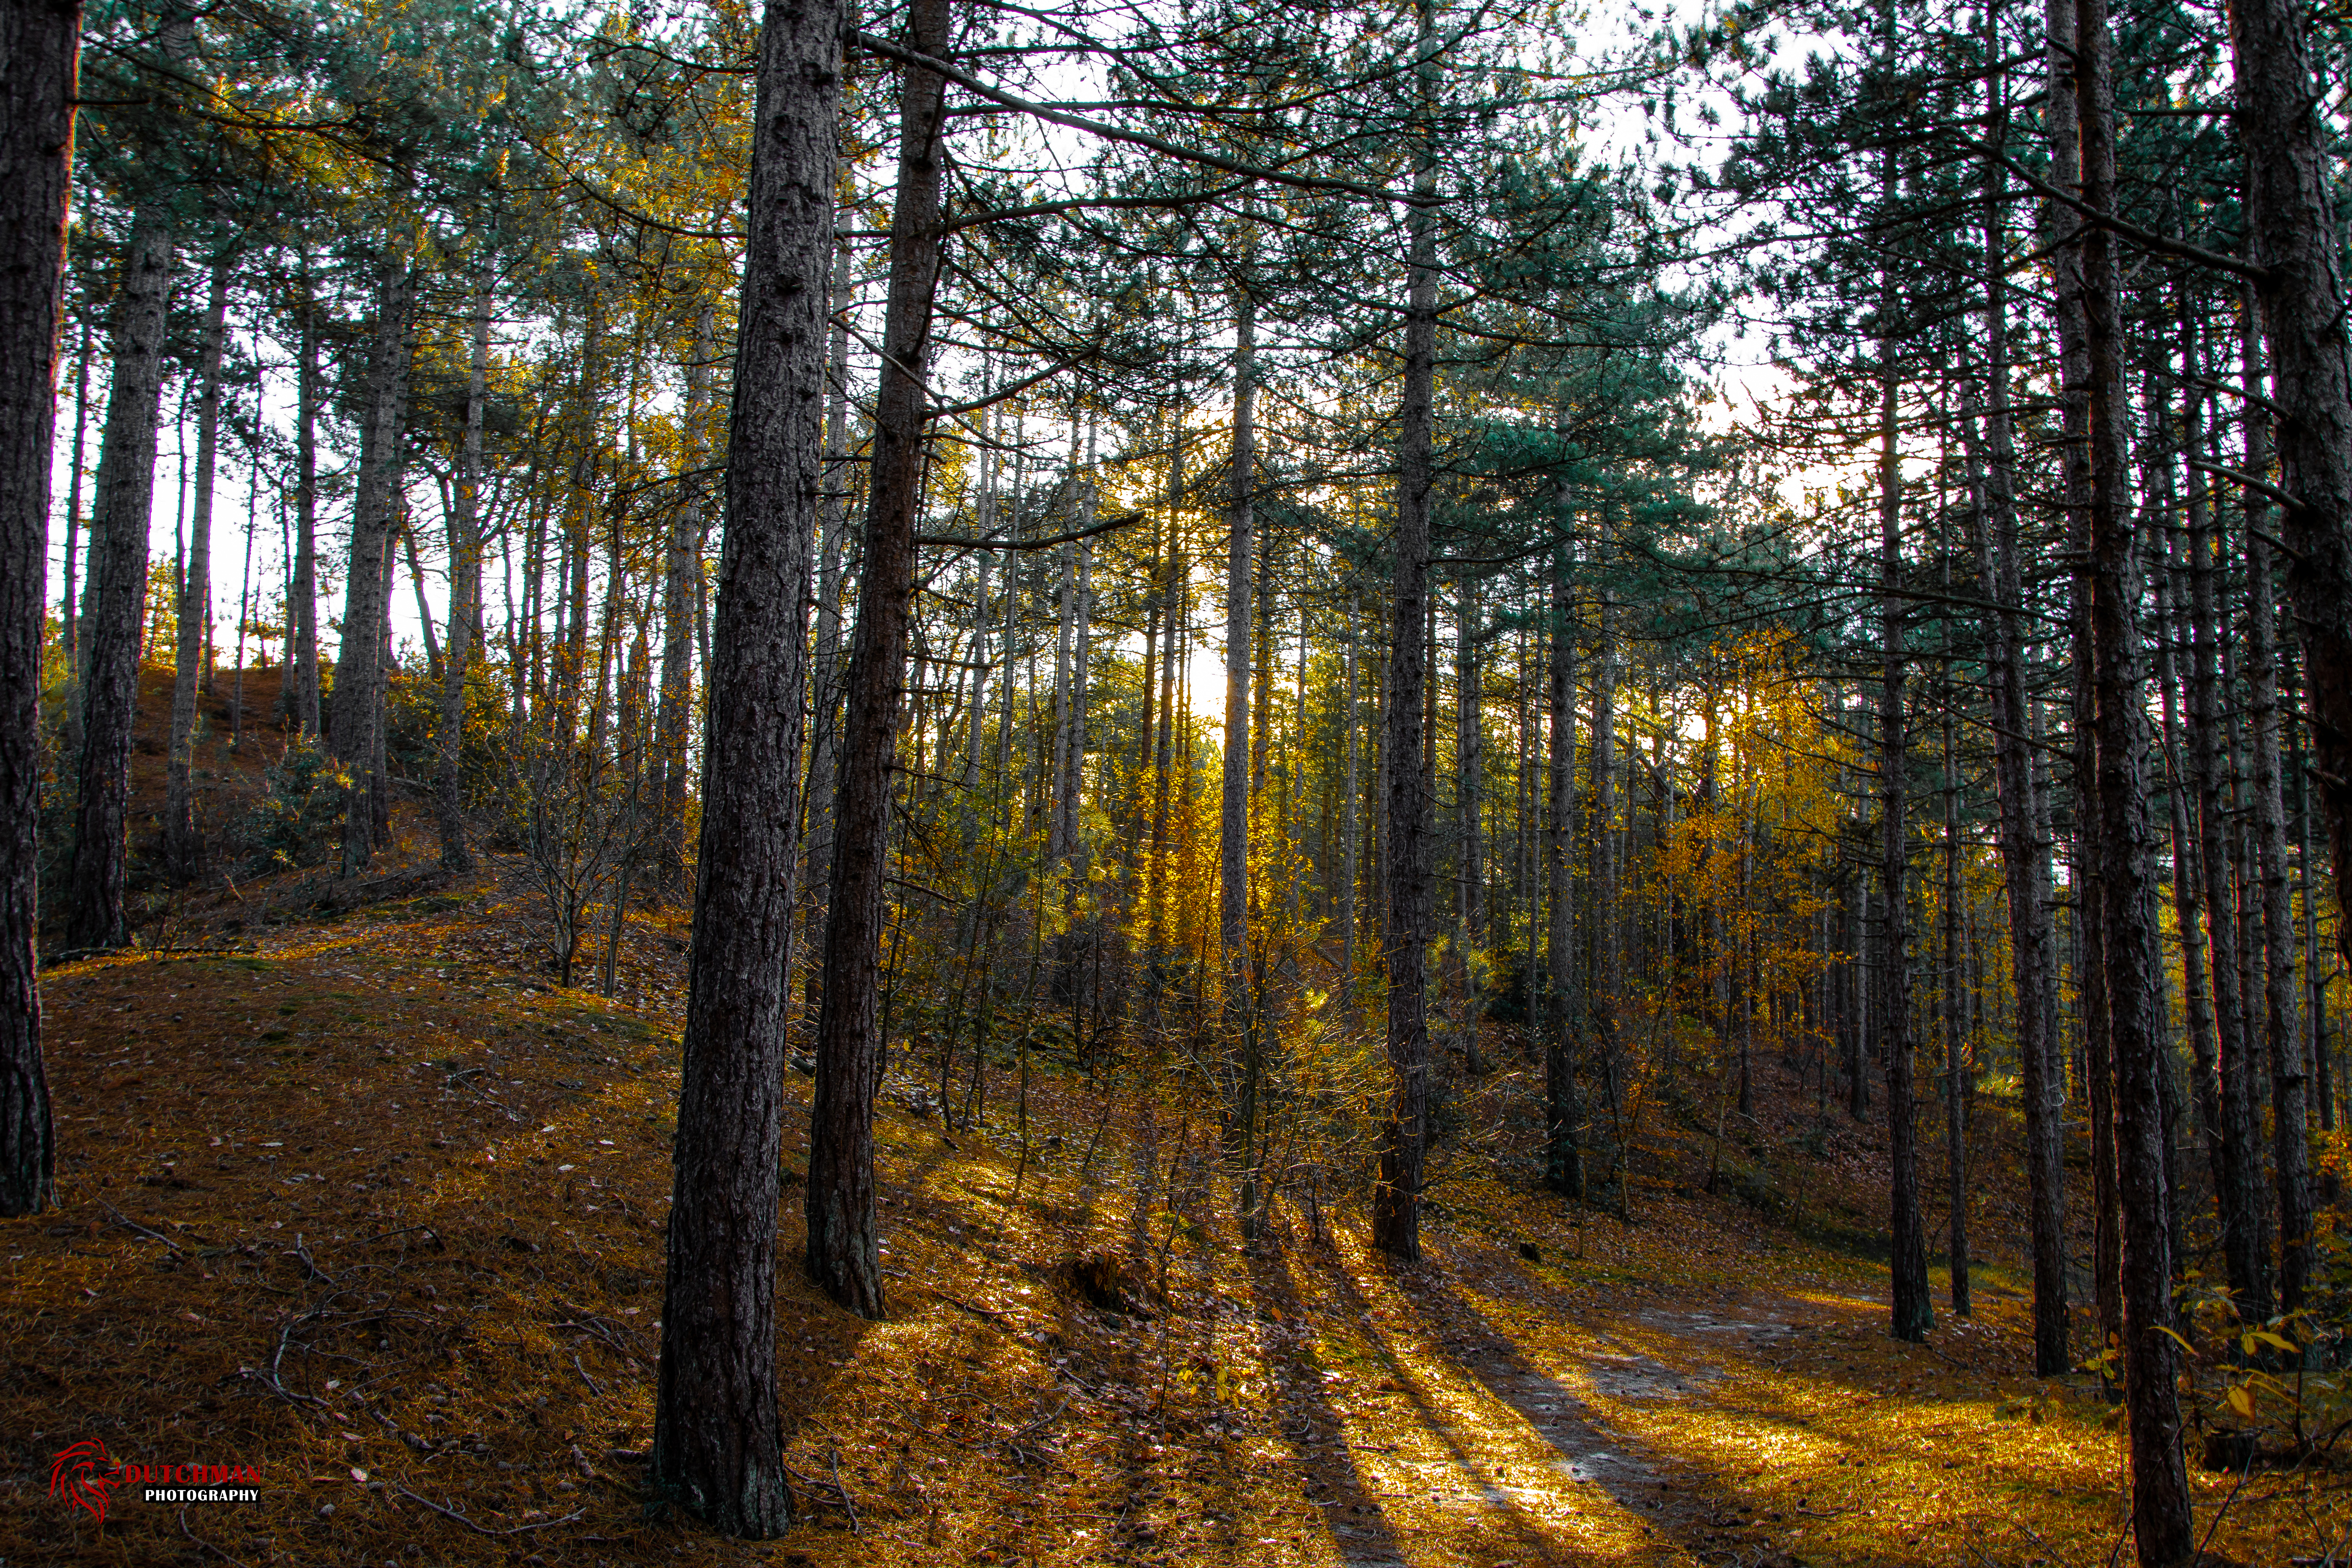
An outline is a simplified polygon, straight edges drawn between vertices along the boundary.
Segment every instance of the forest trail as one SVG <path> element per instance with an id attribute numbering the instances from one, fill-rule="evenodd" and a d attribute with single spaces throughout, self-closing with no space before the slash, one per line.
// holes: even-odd
<path id="1" fill-rule="evenodd" d="M 64 1206 L 11 1236 L 0 1294 L 2 1556 L 12 1562 L 365 1564 L 468 1562 L 1311 1565 L 1337 1568 L 2104 1562 L 2120 1521 L 2103 1404 L 2024 1377 L 2021 1300 L 1997 1265 L 1979 1272 L 1978 1321 L 1942 1319 L 1925 1347 L 1885 1338 L 1880 1267 L 1678 1184 L 1635 1185 L 1632 1225 L 1534 1192 L 1484 1157 L 1439 1171 L 1423 1265 L 1399 1268 L 1369 1252 L 1349 1210 L 1285 1210 L 1269 1243 L 1244 1252 L 1195 1112 L 1139 1075 L 1090 1079 L 1040 1061 L 1023 1157 L 1013 1072 L 992 1073 L 990 1127 L 944 1135 L 918 1089 L 921 1043 L 894 1064 L 877 1119 L 891 1320 L 862 1323 L 800 1282 L 798 1190 L 779 1215 L 780 1367 L 799 1525 L 777 1543 L 725 1542 L 652 1510 L 641 1486 L 660 1310 L 683 917 L 634 918 L 617 958 L 620 1001 L 551 984 L 538 967 L 528 891 L 511 864 L 457 884 L 394 865 L 370 900 L 320 904 L 327 885 L 288 875 L 189 913 L 183 940 L 216 951 L 83 961 L 47 977 Z M 120 1460 L 255 1463 L 266 1479 L 259 1505 L 184 1513 L 121 1499 L 100 1531 L 43 1491 L 50 1454 L 93 1435 Z M 2272 1561 L 2242 1544 L 2336 1529 L 2336 1490 L 2294 1474 L 2256 1485 L 2224 1519 L 2228 1561 Z M 1507 1129 L 1529 1088 L 1513 1069 L 1486 1079 L 1472 1115 Z M 804 1115 L 788 1118 L 787 1181 L 805 1157 Z M 2231 1479 L 2198 1475 L 2202 1510 L 2228 1497 Z M 1840 1179 L 1829 1160 L 1807 1170 L 1817 1199 Z M 1091 1290 L 1081 1262 L 1120 1260 Z"/>

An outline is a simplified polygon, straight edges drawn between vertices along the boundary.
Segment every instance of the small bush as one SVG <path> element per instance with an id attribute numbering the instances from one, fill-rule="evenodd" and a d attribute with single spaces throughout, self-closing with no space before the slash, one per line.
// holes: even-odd
<path id="1" fill-rule="evenodd" d="M 343 808 L 352 778 L 311 740 L 299 737 L 289 742 L 280 758 L 267 769 L 264 795 L 240 826 L 238 839 L 249 857 L 248 876 L 321 863 L 338 847 Z"/>

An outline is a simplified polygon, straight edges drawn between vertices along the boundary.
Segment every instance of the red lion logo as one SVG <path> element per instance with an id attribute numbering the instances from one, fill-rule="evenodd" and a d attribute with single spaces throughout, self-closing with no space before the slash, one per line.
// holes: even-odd
<path id="1" fill-rule="evenodd" d="M 53 1457 L 48 1494 L 86 1510 L 102 1525 L 112 1490 L 121 1481 L 102 1440 L 90 1437 L 69 1446 Z"/>

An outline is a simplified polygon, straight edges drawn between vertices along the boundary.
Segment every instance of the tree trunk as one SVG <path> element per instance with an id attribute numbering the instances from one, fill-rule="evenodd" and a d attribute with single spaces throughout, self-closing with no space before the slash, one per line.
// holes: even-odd
<path id="1" fill-rule="evenodd" d="M 211 610 L 211 542 L 221 405 L 220 375 L 226 330 L 227 265 L 216 258 L 212 268 L 196 372 L 199 384 L 198 440 L 194 497 L 184 571 L 175 611 L 176 637 L 173 690 L 167 752 L 163 852 L 168 874 L 181 885 L 195 879 L 201 857 L 201 841 L 193 803 L 193 747 L 198 721 L 198 685 Z"/>
<path id="2" fill-rule="evenodd" d="M 42 769 L 39 721 L 56 364 L 63 309 L 62 274 L 72 162 L 80 5 L 50 2 L 11 5 L 0 16 L 0 168 L 6 175 L 0 200 L 0 340 L 7 349 L 0 357 L 0 811 L 5 811 L 0 847 L 0 1217 L 37 1214 L 54 1202 L 54 1128 L 43 1063 L 37 948 L 39 795 Z"/>
<path id="3" fill-rule="evenodd" d="M 2332 844 L 2340 950 L 2352 956 L 2352 363 L 2342 329 L 2346 302 L 2332 185 L 2336 168 L 2320 108 L 2325 94 L 2315 83 L 2308 12 L 2290 0 L 2231 0 L 2237 132 L 2246 159 L 2245 202 L 2252 260 L 2263 268 L 2257 287 L 2272 359 L 2271 394 L 2281 415 L 2276 434 L 2280 488 L 2291 500 L 2283 508 L 2281 536 L 2289 556 L 2287 584 L 2301 646 L 2315 783 Z"/>
<path id="4" fill-rule="evenodd" d="M 362 447 L 355 489 L 342 633 L 328 732 L 331 747 L 350 771 L 352 781 L 343 825 L 341 875 L 355 876 L 369 865 L 374 849 L 375 760 L 382 736 L 379 670 L 386 632 L 389 546 L 396 521 L 402 435 L 410 368 L 415 279 L 405 245 L 396 241 L 383 264 L 362 414 Z"/>
<path id="5" fill-rule="evenodd" d="M 2281 765 L 2280 708 L 2275 626 L 2278 600 L 2273 586 L 2267 498 L 2251 486 L 2246 494 L 2249 636 L 2246 642 L 2252 742 L 2252 813 L 2261 900 L 2267 1049 L 2273 1089 L 2273 1159 L 2278 1201 L 2280 1251 L 2279 1309 L 2289 1314 L 2301 1310 L 2310 1282 L 2314 1245 L 2305 1067 L 2295 984 L 2295 936 L 2287 865 Z M 2250 396 L 2245 412 L 2245 472 L 2262 476 L 2270 463 L 2268 414 Z M 2248 390 L 2259 393 L 2262 377 L 2261 341 L 2249 299 L 2242 363 Z"/>
<path id="6" fill-rule="evenodd" d="M 1345 756 L 1341 819 L 1342 862 L 1339 904 L 1342 944 L 1341 993 L 1342 1004 L 1352 1009 L 1356 984 L 1360 836 L 1360 655 L 1362 590 L 1360 583 L 1351 583 L 1347 631 L 1344 729 Z"/>
<path id="7" fill-rule="evenodd" d="M 467 676 L 478 653 L 470 639 L 480 601 L 482 563 L 479 495 L 483 467 L 483 437 L 492 292 L 491 258 L 485 256 L 477 277 L 471 318 L 467 385 L 459 461 L 449 517 L 449 586 L 446 633 L 440 672 L 440 722 L 435 794 L 442 868 L 459 874 L 473 870 L 475 861 L 467 845 L 461 786 Z"/>
<path id="8" fill-rule="evenodd" d="M 301 735 L 316 742 L 323 735 L 317 626 L 316 510 L 317 507 L 316 429 L 319 366 L 313 306 L 306 256 L 300 284 L 296 403 L 295 544 L 291 583 L 289 588 L 290 681 L 281 689 L 286 711 Z"/>
<path id="9" fill-rule="evenodd" d="M 688 740 L 693 722 L 693 605 L 705 531 L 701 479 L 691 483 L 672 515 L 665 559 L 662 658 L 655 721 L 655 764 L 659 771 L 654 896 L 659 901 L 678 886 L 684 875 Z M 690 466 L 698 469 L 707 466 L 708 444 L 704 435 L 709 416 L 710 362 L 717 353 L 713 310 L 707 305 L 700 313 L 686 374 L 686 450 Z"/>
<path id="10" fill-rule="evenodd" d="M 83 744 L 66 940 L 68 949 L 116 948 L 130 940 L 125 920 L 130 756 L 135 723 L 140 633 L 143 613 L 168 300 L 173 262 L 172 227 L 163 208 L 142 208 L 132 219 L 110 331 L 111 387 L 96 486 L 87 609 L 84 619 Z"/>
<path id="11" fill-rule="evenodd" d="M 884 1063 L 878 1005 L 880 943 L 887 915 L 888 819 L 916 553 L 932 310 L 943 246 L 939 219 L 945 80 L 931 70 L 908 66 L 902 72 L 899 163 L 890 243 L 890 273 L 856 635 L 848 670 L 825 945 L 806 1205 L 808 1277 L 839 1303 L 870 1319 L 884 1315 L 873 1175 L 872 1107 Z M 942 59 L 950 43 L 950 0 L 912 0 L 908 45 L 918 54 Z"/>
<path id="12" fill-rule="evenodd" d="M 2000 842 L 2008 912 L 2025 1126 L 2036 1376 L 2059 1376 L 2072 1371 L 2064 1258 L 2063 1131 L 2064 1077 L 2056 1047 L 2056 962 L 2048 842 L 2042 832 L 2022 661 L 2021 574 L 2018 555 L 2013 419 L 2010 400 L 2002 177 L 1999 165 L 1989 159 L 1985 225 L 1987 266 L 1986 465 L 1976 547 L 1980 590 L 1995 609 L 1984 618 L 1985 653 L 1991 705 Z"/>
<path id="13" fill-rule="evenodd" d="M 1229 1081 L 1228 1152 L 1244 1173 L 1238 1205 L 1244 1236 L 1255 1236 L 1256 1194 L 1248 1175 L 1256 1124 L 1257 1052 L 1250 995 L 1248 938 L 1253 517 L 1255 477 L 1255 300 L 1244 290 L 1237 305 L 1232 453 L 1227 500 L 1228 533 L 1225 585 L 1225 690 L 1220 804 L 1218 941 L 1223 1023 Z"/>
<path id="14" fill-rule="evenodd" d="M 2199 852 L 2210 944 L 2218 1055 L 2221 1147 L 2216 1194 L 2229 1282 L 2241 1313 L 2251 1322 L 2268 1319 L 2272 1307 L 2267 1205 L 2262 1196 L 2261 1099 L 2239 955 L 2240 933 L 2226 839 L 2233 832 L 2223 791 L 2223 752 L 2217 595 L 2214 583 L 2215 527 L 2206 476 L 2192 468 L 2187 485 L 2191 681 L 2189 690 L 2190 769 L 2198 803 Z M 2184 395 L 2184 440 L 2189 456 L 2203 458 L 2202 395 L 2190 388 Z M 2183 316 L 2183 370 L 2191 376 L 2201 373 L 2192 319 Z"/>
<path id="15" fill-rule="evenodd" d="M 2082 240 L 2092 491 L 2090 511 L 2102 877 L 2095 889 L 2104 902 L 2108 1017 L 2115 1075 L 2116 1184 L 2122 1215 L 2123 1365 L 2131 1453 L 2132 1511 L 2137 1554 L 2143 1568 L 2176 1568 L 2195 1552 L 2178 1401 L 2163 1096 L 2165 1038 L 2154 844 L 2147 810 L 2145 671 L 2137 625 L 2137 541 L 2128 508 L 2119 277 L 2111 234 L 2090 226 Z M 2096 213 L 2114 210 L 2115 120 L 2107 0 L 2079 0 L 2075 36 L 2084 200 Z"/>
<path id="16" fill-rule="evenodd" d="M 1428 1096 L 1428 1044 L 1424 991 L 1433 862 L 1432 809 L 1424 767 L 1425 616 L 1427 613 L 1438 279 L 1433 201 L 1436 190 L 1433 110 L 1439 66 L 1432 0 L 1418 0 L 1417 67 L 1420 102 L 1415 191 L 1423 200 L 1409 211 L 1408 289 L 1399 441 L 1391 633 L 1385 699 L 1383 760 L 1387 788 L 1387 821 L 1383 837 L 1387 928 L 1383 933 L 1388 978 L 1386 1049 L 1392 1081 L 1390 1111 L 1378 1136 L 1379 1170 L 1373 1197 L 1373 1244 L 1401 1260 L 1420 1260 L 1419 1224 Z"/>
<path id="17" fill-rule="evenodd" d="M 1548 672 L 1549 740 L 1543 845 L 1546 923 L 1545 1047 L 1547 1184 L 1567 1196 L 1580 1199 L 1586 1194 L 1581 1143 L 1583 1120 L 1574 1048 L 1577 1033 L 1572 1019 L 1573 910 L 1570 865 L 1574 826 L 1574 604 L 1569 580 L 1569 556 L 1562 549 L 1553 557 L 1550 590 L 1550 656 Z"/>
<path id="18" fill-rule="evenodd" d="M 1614 826 L 1618 816 L 1616 731 L 1617 658 L 1613 594 L 1605 586 L 1599 591 L 1596 610 L 1599 647 L 1593 670 L 1592 717 L 1589 739 L 1591 804 L 1587 825 L 1589 962 L 1587 967 L 1583 1018 L 1598 1037 L 1602 1089 L 1612 1103 L 1619 1068 L 1616 1016 L 1622 994 L 1620 880 Z M 1601 1179 L 1608 1197 L 1622 1213 L 1627 1197 L 1621 1182 L 1626 1152 L 1613 1134 L 1608 1141 L 1608 1161 Z M 1603 571 L 1613 563 L 1603 559 Z"/>
<path id="19" fill-rule="evenodd" d="M 74 431 L 68 471 L 68 485 L 60 632 L 68 680 L 78 679 L 79 663 L 77 630 L 77 574 L 84 480 L 89 366 L 94 337 L 87 323 L 82 329 L 76 367 Z M 67 700 L 69 725 L 76 703 L 69 694 Z M 69 735 L 71 750 L 79 744 Z"/>
<path id="20" fill-rule="evenodd" d="M 1880 880 L 1885 912 L 1881 934 L 1880 1037 L 1885 1065 L 1890 1153 L 1892 1247 L 1892 1334 L 1900 1340 L 1923 1342 L 1934 1320 L 1918 1184 L 1914 1061 L 1910 1034 L 1909 923 L 1905 881 L 1908 857 L 1906 680 L 1908 662 L 1904 625 L 1901 462 L 1898 423 L 1898 381 L 1891 336 L 1881 336 L 1879 491 L 1884 669 L 1879 696 L 1878 759 L 1882 831 Z M 1880 308 L 1890 314 L 1894 306 L 1890 284 Z"/>
<path id="21" fill-rule="evenodd" d="M 726 484 L 727 509 L 704 758 L 702 839 L 692 941 L 650 1481 L 656 1495 L 677 1499 L 724 1533 L 764 1539 L 792 1522 L 781 1445 L 774 1283 L 787 979 L 792 944 L 810 560 L 820 489 L 825 270 L 832 235 L 841 16 L 837 5 L 771 3 L 761 33 L 745 263 Z"/>

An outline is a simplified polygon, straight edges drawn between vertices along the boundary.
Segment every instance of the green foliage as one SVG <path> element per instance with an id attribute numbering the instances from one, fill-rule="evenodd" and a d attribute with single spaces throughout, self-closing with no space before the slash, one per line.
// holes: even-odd
<path id="1" fill-rule="evenodd" d="M 257 874 L 321 863 L 334 847 L 352 777 L 312 742 L 299 736 L 289 742 L 281 756 L 267 769 L 264 795 L 240 826 L 239 837 L 251 855 L 249 873 Z"/>

